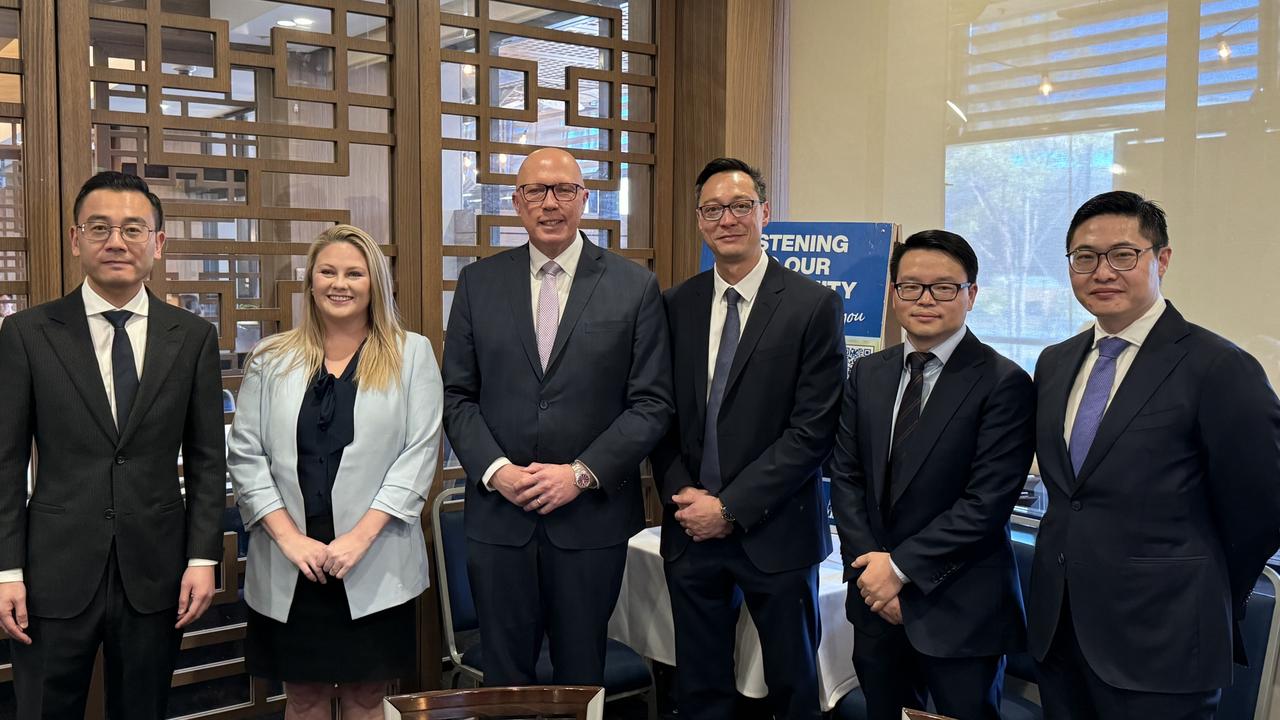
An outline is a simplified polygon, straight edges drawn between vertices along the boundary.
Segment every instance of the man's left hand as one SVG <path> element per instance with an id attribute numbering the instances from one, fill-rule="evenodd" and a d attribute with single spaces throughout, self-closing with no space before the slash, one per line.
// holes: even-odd
<path id="1" fill-rule="evenodd" d="M 174 628 L 183 628 L 198 619 L 209 607 L 215 593 L 215 566 L 190 566 L 184 572 L 181 582 L 178 609 L 178 620 Z"/>
<path id="2" fill-rule="evenodd" d="M 726 537 L 731 534 L 733 527 L 721 514 L 722 505 L 719 498 L 703 492 L 692 491 L 687 492 L 683 491 L 672 498 L 679 508 L 674 514 L 675 518 L 694 541 L 699 542 L 707 540 Z"/>
<path id="3" fill-rule="evenodd" d="M 896 597 L 903 587 L 902 582 L 892 568 L 889 552 L 868 552 L 858 557 L 852 564 L 853 569 L 863 569 L 857 583 L 865 602 L 873 612 L 879 613 L 889 601 Z"/>
<path id="4" fill-rule="evenodd" d="M 572 467 L 567 464 L 550 465 L 535 462 L 528 466 L 532 483 L 516 497 L 517 503 L 523 505 L 526 512 L 535 510 L 542 515 L 546 515 L 558 508 L 571 502 L 582 492 L 575 483 L 575 477 Z"/>

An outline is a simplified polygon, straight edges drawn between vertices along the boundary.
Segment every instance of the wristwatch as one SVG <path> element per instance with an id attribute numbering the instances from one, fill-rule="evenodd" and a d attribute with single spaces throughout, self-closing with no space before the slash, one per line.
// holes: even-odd
<path id="1" fill-rule="evenodd" d="M 727 508 L 721 500 L 720 503 L 720 514 L 723 519 L 730 524 L 734 524 L 736 522 L 736 518 Z"/>
<path id="2" fill-rule="evenodd" d="M 574 474 L 574 482 L 577 488 L 584 490 L 592 489 L 598 486 L 592 474 L 585 465 L 579 460 L 574 460 L 570 466 Z"/>

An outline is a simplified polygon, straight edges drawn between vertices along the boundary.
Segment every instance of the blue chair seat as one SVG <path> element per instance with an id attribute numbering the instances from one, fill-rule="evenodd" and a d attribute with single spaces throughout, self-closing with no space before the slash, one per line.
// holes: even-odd
<path id="1" fill-rule="evenodd" d="M 635 651 L 623 643 L 611 639 L 607 641 L 604 674 L 604 685 L 607 695 L 611 696 L 645 690 L 650 686 L 651 678 L 648 665 Z M 544 643 L 538 659 L 536 670 L 538 683 L 546 685 L 553 684 L 551 663 L 548 646 Z M 462 656 L 464 664 L 484 672 L 483 651 L 478 642 L 475 646 L 464 652 Z"/>

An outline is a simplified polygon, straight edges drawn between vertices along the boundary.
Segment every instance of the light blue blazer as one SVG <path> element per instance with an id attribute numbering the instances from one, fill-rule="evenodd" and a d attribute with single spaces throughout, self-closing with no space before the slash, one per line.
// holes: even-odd
<path id="1" fill-rule="evenodd" d="M 354 440 L 344 451 L 332 492 L 334 528 L 338 535 L 348 532 L 371 507 L 395 517 L 380 533 L 364 557 L 343 579 L 353 620 L 416 598 L 429 586 L 428 561 L 420 517 L 435 472 L 441 432 L 442 386 L 440 371 L 428 339 L 408 332 L 404 343 L 402 381 L 382 392 L 358 388 L 354 411 Z M 243 522 L 250 535 L 244 600 L 253 610 L 283 623 L 287 620 L 299 572 L 268 534 L 260 520 L 275 509 L 286 508 L 298 528 L 305 532 L 304 504 L 297 474 L 297 420 L 308 382 L 304 368 L 289 368 L 283 357 L 256 357 L 244 375 L 238 398 L 237 411 L 227 443 L 229 471 Z"/>

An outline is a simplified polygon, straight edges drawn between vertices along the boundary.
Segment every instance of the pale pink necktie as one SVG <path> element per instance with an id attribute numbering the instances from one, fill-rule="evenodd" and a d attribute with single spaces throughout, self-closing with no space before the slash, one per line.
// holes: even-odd
<path id="1" fill-rule="evenodd" d="M 559 301 L 556 282 L 562 268 L 554 261 L 548 261 L 541 267 L 542 277 L 538 300 L 536 322 L 536 331 L 540 360 L 544 371 L 546 370 L 554 343 L 559 320 Z"/>

